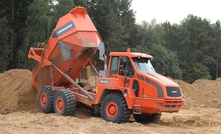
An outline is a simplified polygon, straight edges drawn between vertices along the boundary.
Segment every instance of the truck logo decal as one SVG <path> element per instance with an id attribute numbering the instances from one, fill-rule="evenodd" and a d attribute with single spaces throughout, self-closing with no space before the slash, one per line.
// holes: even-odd
<path id="1" fill-rule="evenodd" d="M 58 37 L 66 33 L 74 28 L 75 28 L 75 26 L 73 22 L 72 21 L 70 22 L 55 30 L 52 36 L 54 38 Z"/>
<path id="2" fill-rule="evenodd" d="M 109 84 L 110 83 L 109 80 L 100 80 L 99 83 L 102 84 Z"/>
<path id="3" fill-rule="evenodd" d="M 173 90 L 172 93 L 176 93 L 178 92 Z"/>

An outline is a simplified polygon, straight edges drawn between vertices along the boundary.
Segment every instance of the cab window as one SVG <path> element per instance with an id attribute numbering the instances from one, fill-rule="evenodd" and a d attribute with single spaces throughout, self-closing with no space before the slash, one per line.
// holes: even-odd
<path id="1" fill-rule="evenodd" d="M 110 72 L 114 74 L 117 74 L 118 66 L 118 57 L 112 57 L 111 68 L 110 67 Z"/>
<path id="2" fill-rule="evenodd" d="M 128 70 L 127 76 L 132 77 L 134 76 L 134 70 L 130 61 L 128 57 L 122 57 L 124 56 L 120 57 L 120 69 L 119 74 L 121 75 L 125 75 L 124 72 L 126 70 Z"/>

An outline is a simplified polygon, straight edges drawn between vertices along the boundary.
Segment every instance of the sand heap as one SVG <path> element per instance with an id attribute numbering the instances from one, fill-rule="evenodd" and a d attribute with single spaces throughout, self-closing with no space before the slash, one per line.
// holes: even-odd
<path id="1" fill-rule="evenodd" d="M 23 69 L 13 69 L 0 74 L 0 114 L 4 114 L 13 112 L 18 111 L 39 111 L 36 102 L 37 90 L 33 88 L 32 84 L 31 83 L 31 71 Z M 219 78 L 215 80 L 197 80 L 193 83 L 191 84 L 185 82 L 181 80 L 175 80 L 181 87 L 185 101 L 185 106 L 183 107 L 187 109 L 195 107 L 221 108 L 221 78 Z M 94 77 L 92 76 L 92 77 L 94 81 Z"/>
<path id="2" fill-rule="evenodd" d="M 37 91 L 32 87 L 31 78 L 31 71 L 23 69 L 13 69 L 0 74 L 0 114 L 4 114 L 13 112 L 18 111 L 36 111 L 37 109 L 36 99 Z"/>
<path id="3" fill-rule="evenodd" d="M 200 107 L 211 108 L 221 108 L 221 78 L 217 78 L 216 80 L 209 80 L 201 79 L 197 80 L 191 84 L 185 82 L 180 80 L 175 80 L 180 86 L 182 90 L 185 101 L 185 104 L 184 108 Z"/>

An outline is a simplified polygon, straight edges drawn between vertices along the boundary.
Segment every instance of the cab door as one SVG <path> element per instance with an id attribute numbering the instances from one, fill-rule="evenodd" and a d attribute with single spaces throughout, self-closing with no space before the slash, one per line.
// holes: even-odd
<path id="1" fill-rule="evenodd" d="M 118 78 L 120 82 L 119 83 L 122 87 L 126 87 L 131 89 L 134 90 L 135 96 L 138 94 L 139 84 L 137 80 L 134 80 L 134 76 L 135 76 L 134 72 L 135 72 L 130 60 L 127 56 L 113 56 L 112 59 L 110 69 L 111 77 Z"/>

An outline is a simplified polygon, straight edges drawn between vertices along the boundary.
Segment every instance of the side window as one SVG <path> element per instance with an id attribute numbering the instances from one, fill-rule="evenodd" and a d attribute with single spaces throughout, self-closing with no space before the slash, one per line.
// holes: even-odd
<path id="1" fill-rule="evenodd" d="M 127 67 L 128 71 L 128 75 L 129 77 L 133 77 L 134 75 L 134 70 L 130 61 L 128 61 Z M 129 59 L 128 58 L 128 60 L 129 60 Z"/>
<path id="2" fill-rule="evenodd" d="M 124 75 L 124 71 L 126 68 L 126 57 L 122 57 L 124 56 L 120 57 L 120 69 L 119 73 L 120 75 Z"/>
<path id="3" fill-rule="evenodd" d="M 120 57 L 120 69 L 119 73 L 120 75 L 124 75 L 124 70 L 127 69 L 128 70 L 128 74 L 126 74 L 130 77 L 133 77 L 134 75 L 134 70 L 130 61 L 128 57 Z"/>
<path id="4" fill-rule="evenodd" d="M 117 74 L 118 66 L 118 57 L 112 57 L 111 68 L 110 69 L 111 73 L 116 74 Z"/>

